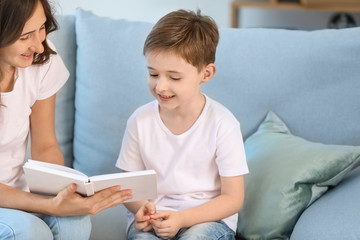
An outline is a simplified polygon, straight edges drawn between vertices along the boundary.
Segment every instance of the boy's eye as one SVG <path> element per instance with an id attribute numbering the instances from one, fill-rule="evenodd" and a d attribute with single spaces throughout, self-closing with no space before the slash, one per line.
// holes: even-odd
<path id="1" fill-rule="evenodd" d="M 155 74 L 151 74 L 150 72 L 149 76 L 153 78 L 157 77 L 159 75 Z"/>
<path id="2" fill-rule="evenodd" d="M 173 75 L 169 75 L 169 77 L 171 80 L 178 81 L 182 79 L 182 76 L 180 75 L 175 74 Z"/>

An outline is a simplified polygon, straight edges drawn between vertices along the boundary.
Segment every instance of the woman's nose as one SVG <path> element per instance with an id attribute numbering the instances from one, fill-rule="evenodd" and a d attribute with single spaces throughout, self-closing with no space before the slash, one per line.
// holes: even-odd
<path id="1" fill-rule="evenodd" d="M 32 39 L 33 39 L 31 47 L 30 46 L 31 51 L 41 54 L 39 53 L 43 53 L 44 49 L 43 43 L 42 43 L 45 39 L 45 37 L 43 37 L 40 35 L 36 34 Z"/>

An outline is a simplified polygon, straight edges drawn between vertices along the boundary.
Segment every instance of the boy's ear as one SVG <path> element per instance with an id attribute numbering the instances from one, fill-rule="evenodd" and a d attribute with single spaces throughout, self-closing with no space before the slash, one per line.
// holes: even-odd
<path id="1" fill-rule="evenodd" d="M 211 63 L 206 66 L 205 66 L 203 74 L 203 77 L 201 83 L 203 83 L 207 82 L 215 75 L 216 71 L 216 69 L 215 64 Z"/>

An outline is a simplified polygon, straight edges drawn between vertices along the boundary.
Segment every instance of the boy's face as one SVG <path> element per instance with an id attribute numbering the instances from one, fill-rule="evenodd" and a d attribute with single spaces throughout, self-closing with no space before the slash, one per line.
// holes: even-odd
<path id="1" fill-rule="evenodd" d="M 202 83 L 208 81 L 205 76 L 205 68 L 199 72 L 198 69 L 186 61 L 181 57 L 171 52 L 150 52 L 145 55 L 147 62 L 149 75 L 148 82 L 149 88 L 154 97 L 158 100 L 160 108 L 169 110 L 182 109 L 193 106 L 197 101 L 201 101 L 202 93 L 201 95 L 200 88 Z"/>

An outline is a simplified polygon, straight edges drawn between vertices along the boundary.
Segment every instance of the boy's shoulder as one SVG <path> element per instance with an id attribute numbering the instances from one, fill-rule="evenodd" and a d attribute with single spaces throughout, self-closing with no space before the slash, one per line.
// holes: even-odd
<path id="1" fill-rule="evenodd" d="M 157 106 L 157 101 L 155 100 L 150 102 L 149 102 L 137 108 L 132 114 L 129 119 L 129 120 L 144 119 L 144 118 L 149 116 L 153 116 L 153 114 Z"/>
<path id="2" fill-rule="evenodd" d="M 225 106 L 221 103 L 207 96 L 206 97 L 206 98 L 208 102 L 208 110 L 207 110 L 211 118 L 218 122 L 225 122 L 229 121 L 233 123 L 238 121 L 232 112 Z"/>
<path id="3" fill-rule="evenodd" d="M 233 117 L 233 113 L 224 105 L 216 100 L 213 99 L 207 96 L 206 95 L 206 99 L 208 102 L 209 108 L 215 113 L 221 115 L 225 114 L 226 115 L 232 115 Z"/>

